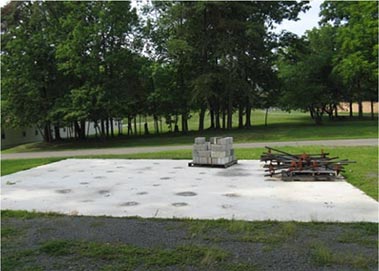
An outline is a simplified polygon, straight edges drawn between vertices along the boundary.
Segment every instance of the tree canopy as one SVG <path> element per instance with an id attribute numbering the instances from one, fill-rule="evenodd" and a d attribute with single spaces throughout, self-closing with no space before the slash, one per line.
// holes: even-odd
<path id="1" fill-rule="evenodd" d="M 128 1 L 48 2 L 44 1 L 12 2 L 2 8 L 2 61 L 2 121 L 11 125 L 35 125 L 40 128 L 46 141 L 60 140 L 59 127 L 69 126 L 75 129 L 76 137 L 85 139 L 88 120 L 95 123 L 99 136 L 104 138 L 114 136 L 114 120 L 128 120 L 128 134 L 137 134 L 137 118 L 153 117 L 157 133 L 163 116 L 173 132 L 188 132 L 188 122 L 194 111 L 199 113 L 199 129 L 232 129 L 233 114 L 238 112 L 238 128 L 250 128 L 252 110 L 258 108 L 281 107 L 288 110 L 297 109 L 309 111 L 316 123 L 320 123 L 324 113 L 332 117 L 339 103 L 344 101 L 360 103 L 364 100 L 377 101 L 378 46 L 377 25 L 378 8 L 375 2 L 326 2 L 322 4 L 322 19 L 320 27 L 309 31 L 301 38 L 290 33 L 274 34 L 273 27 L 285 20 L 297 20 L 299 12 L 305 12 L 310 6 L 305 2 L 289 1 L 153 2 L 137 10 Z M 209 116 L 211 127 L 204 127 L 204 119 Z M 146 122 L 145 133 L 150 133 Z M 118 132 L 122 133 L 121 125 Z"/>

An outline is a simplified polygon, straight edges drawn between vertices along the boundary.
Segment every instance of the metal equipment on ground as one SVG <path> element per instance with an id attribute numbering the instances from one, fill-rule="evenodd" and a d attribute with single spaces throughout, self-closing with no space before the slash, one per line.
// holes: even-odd
<path id="1" fill-rule="evenodd" d="M 344 165 L 351 163 L 355 163 L 355 161 L 350 161 L 346 159 L 339 160 L 339 157 L 328 157 L 329 153 L 324 153 L 322 149 L 320 154 L 309 154 L 305 153 L 301 154 L 292 154 L 266 146 L 267 152 L 262 153 L 260 161 L 265 162 L 264 168 L 266 168 L 265 172 L 269 172 L 265 176 L 273 177 L 274 176 L 281 176 L 282 180 L 287 181 L 333 181 L 340 176 L 340 172 L 344 172 Z"/>

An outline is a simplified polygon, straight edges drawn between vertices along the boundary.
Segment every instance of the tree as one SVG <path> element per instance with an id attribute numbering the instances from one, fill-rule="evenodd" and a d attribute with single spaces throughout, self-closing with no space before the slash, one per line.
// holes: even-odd
<path id="1" fill-rule="evenodd" d="M 321 124 L 323 113 L 332 112 L 341 99 L 341 92 L 338 83 L 333 76 L 332 71 L 333 70 L 332 61 L 336 49 L 335 44 L 335 28 L 329 26 L 325 26 L 319 29 L 314 28 L 313 30 L 307 32 L 305 37 L 300 39 L 288 47 L 282 50 L 278 64 L 279 74 L 284 92 L 283 97 L 281 102 L 283 107 L 289 109 L 299 109 L 309 111 L 312 118 L 317 124 Z"/>
<path id="2" fill-rule="evenodd" d="M 138 20 L 135 10 L 130 9 L 130 2 L 65 2 L 70 11 L 68 15 L 62 19 L 62 23 L 68 34 L 66 38 L 58 47 L 57 55 L 60 61 L 59 67 L 65 74 L 74 78 L 70 87 L 69 99 L 72 103 L 72 108 L 66 117 L 73 120 L 80 138 L 84 138 L 85 121 L 89 119 L 96 123 L 100 120 L 102 136 L 114 135 L 113 128 L 113 117 L 120 118 L 124 115 L 134 111 L 135 97 L 140 89 L 140 83 L 138 79 L 138 49 L 140 45 L 135 38 L 138 25 Z M 78 105 L 75 101 L 81 101 Z"/>
<path id="3" fill-rule="evenodd" d="M 222 117 L 224 128 L 232 128 L 232 114 L 238 107 L 240 114 L 240 128 L 242 121 L 242 115 L 246 112 L 246 126 L 250 128 L 250 117 L 253 100 L 262 89 L 268 87 L 267 79 L 272 79 L 275 73 L 273 69 L 273 55 L 272 50 L 276 45 L 273 41 L 273 33 L 269 32 L 274 22 L 279 23 L 284 19 L 296 19 L 299 12 L 307 8 L 305 3 L 280 1 L 276 2 L 206 2 L 155 3 L 155 8 L 159 14 L 155 27 L 149 27 L 155 30 L 151 34 L 152 39 L 159 57 L 175 66 L 176 70 L 176 84 L 180 93 L 179 103 L 185 112 L 182 118 L 183 120 L 190 108 L 200 110 L 199 126 L 200 130 L 204 128 L 204 119 L 206 108 L 210 110 L 211 128 L 221 128 L 220 117 Z M 263 74 L 270 74 L 270 76 L 260 76 Z M 187 103 L 190 97 L 191 104 Z"/>
<path id="4" fill-rule="evenodd" d="M 337 40 L 340 50 L 336 51 L 333 61 L 334 65 L 334 72 L 343 79 L 346 88 L 350 90 L 349 101 L 357 101 L 359 105 L 359 117 L 363 117 L 362 102 L 365 99 L 369 99 L 372 103 L 378 100 L 378 85 L 377 81 L 378 69 L 378 6 L 376 2 L 364 1 L 352 1 L 348 2 L 324 2 L 321 6 L 322 24 L 333 23 L 337 29 Z M 372 111 L 372 119 L 373 117 L 373 109 Z"/>
<path id="5" fill-rule="evenodd" d="M 55 133 L 56 139 L 59 139 L 59 119 L 49 113 L 52 108 L 59 106 L 59 97 L 64 96 L 66 81 L 62 73 L 58 69 L 55 55 L 60 29 L 58 19 L 65 11 L 61 3 L 37 2 L 10 2 L 4 9 L 4 14 L 2 44 L 2 85 L 3 95 L 2 99 L 6 101 L 6 120 L 14 125 L 23 126 L 36 125 L 42 132 L 45 141 L 49 142 L 53 140 L 51 125 L 56 125 Z"/>

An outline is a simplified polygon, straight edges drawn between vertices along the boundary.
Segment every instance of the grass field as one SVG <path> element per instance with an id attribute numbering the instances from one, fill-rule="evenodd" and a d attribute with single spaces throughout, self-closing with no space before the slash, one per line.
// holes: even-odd
<path id="1" fill-rule="evenodd" d="M 302 147 L 282 147 L 279 149 L 294 153 L 319 153 L 323 148 L 325 152 L 329 152 L 331 156 L 338 156 L 341 158 L 356 161 L 356 163 L 346 166 L 346 172 L 343 174 L 349 182 L 363 191 L 373 198 L 378 200 L 378 155 L 376 147 L 329 147 L 327 148 L 318 146 L 306 146 Z M 152 153 L 147 153 L 123 155 L 80 156 L 75 158 L 87 158 L 142 159 L 191 159 L 192 154 L 191 150 L 181 150 L 177 151 L 171 151 Z M 65 158 L 45 158 L 43 159 L 33 159 L 1 160 L 1 174 L 5 175 L 37 166 L 57 161 Z M 258 159 L 264 150 L 263 148 L 252 148 L 250 149 L 236 149 L 236 155 L 238 159 Z"/>
<path id="2" fill-rule="evenodd" d="M 184 270 L 221 271 L 294 270 L 376 270 L 378 262 L 377 257 L 378 225 L 374 223 L 319 223 L 281 222 L 269 221 L 253 222 L 230 220 L 155 219 L 70 216 L 20 211 L 2 211 L 1 229 L 2 255 L 1 267 L 2 271 L 19 270 L 141 270 Z"/>
<path id="3" fill-rule="evenodd" d="M 280 111 L 271 112 L 269 115 L 269 125 L 265 127 L 263 123 L 264 117 L 263 111 L 255 111 L 253 114 L 253 126 L 251 129 L 215 130 L 205 130 L 202 132 L 195 131 L 197 123 L 197 116 L 195 113 L 189 124 L 191 131 L 185 135 L 166 132 L 161 134 L 153 134 L 146 136 L 116 136 L 114 139 L 102 140 L 94 138 L 89 138 L 85 141 L 67 140 L 50 144 L 42 143 L 31 143 L 22 145 L 2 151 L 4 153 L 43 151 L 68 150 L 94 148 L 108 148 L 150 146 L 181 145 L 192 144 L 194 136 L 233 136 L 236 143 L 249 142 L 269 142 L 277 141 L 339 139 L 372 138 L 378 138 L 378 124 L 377 120 L 372 121 L 367 118 L 363 120 L 351 120 L 331 121 L 325 120 L 324 124 L 319 126 L 315 125 L 308 115 L 298 112 L 287 113 Z"/>

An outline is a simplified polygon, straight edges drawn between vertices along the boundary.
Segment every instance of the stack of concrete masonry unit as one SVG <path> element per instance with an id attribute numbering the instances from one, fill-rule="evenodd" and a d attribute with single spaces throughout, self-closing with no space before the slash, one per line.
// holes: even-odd
<path id="1" fill-rule="evenodd" d="M 233 144 L 233 137 L 227 137 L 223 138 L 219 137 L 211 137 L 209 142 L 207 142 L 205 137 L 195 137 L 195 143 L 193 147 L 193 164 L 210 165 L 224 165 L 236 160 L 234 153 Z"/>

